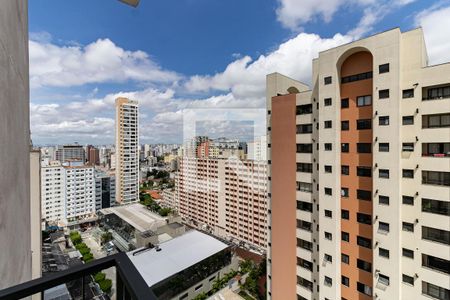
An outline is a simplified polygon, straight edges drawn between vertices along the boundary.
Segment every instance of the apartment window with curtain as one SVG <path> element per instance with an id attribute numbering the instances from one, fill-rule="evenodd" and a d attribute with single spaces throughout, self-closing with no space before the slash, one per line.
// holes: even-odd
<path id="1" fill-rule="evenodd" d="M 450 186 L 450 172 L 429 171 L 422 171 L 422 184 L 437 185 L 446 186 Z"/>
<path id="2" fill-rule="evenodd" d="M 440 114 L 426 115 L 422 115 L 422 128 L 441 128 L 450 127 L 450 113 L 446 113 L 448 114 Z"/>
<path id="3" fill-rule="evenodd" d="M 368 95 L 364 96 L 358 96 L 357 99 L 357 105 L 358 107 L 365 106 L 370 106 L 372 103 L 372 97 L 371 95 Z"/>

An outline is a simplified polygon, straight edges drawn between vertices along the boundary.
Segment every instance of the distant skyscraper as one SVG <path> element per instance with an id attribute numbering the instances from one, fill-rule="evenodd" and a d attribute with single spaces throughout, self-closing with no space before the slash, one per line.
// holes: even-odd
<path id="1" fill-rule="evenodd" d="M 115 166 L 116 174 L 116 201 L 123 204 L 138 201 L 139 187 L 139 143 L 138 120 L 138 105 L 137 101 L 130 100 L 126 98 L 116 98 L 116 148 L 115 156 L 116 162 Z"/>
<path id="2" fill-rule="evenodd" d="M 100 161 L 99 156 L 99 149 L 93 147 L 89 149 L 88 158 L 88 163 L 91 165 L 99 165 Z"/>
<path id="3" fill-rule="evenodd" d="M 68 145 L 58 146 L 58 148 L 56 152 L 56 160 L 61 161 L 59 162 L 63 163 L 67 161 L 73 161 L 75 160 L 85 162 L 85 151 L 82 145 L 74 144 L 72 145 Z"/>

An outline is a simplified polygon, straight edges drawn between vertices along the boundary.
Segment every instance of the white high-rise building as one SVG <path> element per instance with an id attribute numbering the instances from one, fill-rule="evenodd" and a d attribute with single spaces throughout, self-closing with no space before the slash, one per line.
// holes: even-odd
<path id="1" fill-rule="evenodd" d="M 116 163 L 115 167 L 116 171 L 116 201 L 122 204 L 139 201 L 139 142 L 138 105 L 137 101 L 130 100 L 126 98 L 116 98 L 116 150 L 115 155 Z"/>
<path id="2" fill-rule="evenodd" d="M 254 160 L 267 160 L 267 137 L 265 136 L 262 136 L 255 138 L 255 140 L 251 142 L 247 143 L 247 159 Z"/>
<path id="3" fill-rule="evenodd" d="M 75 163 L 63 165 L 58 161 L 54 161 L 47 164 L 43 164 L 41 168 L 41 180 L 42 218 L 48 221 L 54 222 L 63 225 L 68 225 L 78 222 L 83 219 L 89 218 L 95 216 L 95 192 L 94 167 L 85 166 L 81 163 Z"/>

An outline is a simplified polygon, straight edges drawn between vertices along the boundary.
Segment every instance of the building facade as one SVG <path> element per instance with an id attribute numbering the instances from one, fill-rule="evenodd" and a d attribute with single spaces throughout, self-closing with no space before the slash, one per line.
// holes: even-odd
<path id="1" fill-rule="evenodd" d="M 397 28 L 358 41 L 321 52 L 313 62 L 313 88 L 278 74 L 268 75 L 267 86 L 270 223 L 268 266 L 268 297 L 272 299 L 438 299 L 449 299 L 450 245 L 450 63 L 429 67 L 422 30 L 418 29 L 403 33 Z"/>
<path id="2" fill-rule="evenodd" d="M 139 138 L 138 105 L 137 101 L 130 100 L 126 98 L 116 98 L 116 144 L 115 151 L 116 189 L 116 202 L 123 204 L 139 201 Z"/>
<path id="3" fill-rule="evenodd" d="M 55 161 L 41 166 L 41 180 L 42 218 L 46 221 L 66 226 L 91 218 L 95 216 L 95 192 L 94 167 L 84 166 L 81 162 L 78 164 L 69 164 L 63 165 L 59 162 Z"/>
<path id="4" fill-rule="evenodd" d="M 183 157 L 180 161 L 180 168 L 176 178 L 176 194 L 180 215 L 187 221 L 218 236 L 231 240 L 239 241 L 258 248 L 265 248 L 267 244 L 267 188 L 266 184 L 267 178 L 266 170 L 267 166 L 265 162 L 249 161 L 233 159 L 204 159 Z"/>
<path id="5" fill-rule="evenodd" d="M 267 137 L 265 136 L 261 136 L 256 138 L 255 139 L 255 140 L 247 143 L 247 159 L 254 160 L 261 160 L 266 161 L 267 159 Z"/>
<path id="6" fill-rule="evenodd" d="M 116 194 L 115 183 L 115 176 L 107 174 L 102 172 L 95 175 L 95 189 L 96 209 L 97 211 L 101 209 L 110 207 L 115 205 L 115 198 Z"/>
<path id="7" fill-rule="evenodd" d="M 85 150 L 82 145 L 74 144 L 72 145 L 66 145 L 58 146 L 57 150 L 56 151 L 56 160 L 61 162 L 62 163 L 66 162 L 67 161 L 80 161 L 85 162 L 86 156 Z"/>

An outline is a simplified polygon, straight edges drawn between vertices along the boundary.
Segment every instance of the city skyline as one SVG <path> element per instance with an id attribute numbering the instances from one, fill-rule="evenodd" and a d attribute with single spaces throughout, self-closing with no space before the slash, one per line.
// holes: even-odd
<path id="1" fill-rule="evenodd" d="M 226 5 L 219 2 L 194 2 L 186 0 L 180 2 L 166 1 L 162 3 L 145 1 L 136 9 L 125 7 L 116 1 L 98 4 L 82 1 L 44 5 L 30 3 L 31 132 L 34 144 L 58 144 L 76 141 L 82 144 L 113 143 L 114 129 L 114 99 L 120 95 L 141 102 L 141 139 L 143 143 L 182 143 L 182 118 L 184 109 L 211 108 L 264 108 L 265 75 L 276 71 L 309 84 L 306 74 L 310 74 L 311 66 L 310 61 L 321 51 L 397 26 L 404 31 L 423 25 L 431 65 L 449 60 L 449 44 L 446 40 L 449 8 L 448 2 L 410 1 L 382 1 L 378 8 L 374 1 L 356 1 L 351 5 L 338 0 L 331 3 L 306 1 L 299 10 L 292 6 L 295 0 L 268 1 L 231 1 Z M 115 20 L 106 18 L 109 14 L 118 15 L 125 21 L 119 27 Z M 175 4 L 182 13 L 168 9 Z M 164 18 L 154 12 L 165 11 Z M 188 21 L 200 16 L 198 23 Z M 65 10 L 66 14 L 58 14 L 57 10 Z M 71 64 L 74 60 L 80 63 L 75 66 Z M 80 18 L 86 21 L 79 24 Z M 68 26 L 59 26 L 63 22 Z"/>

